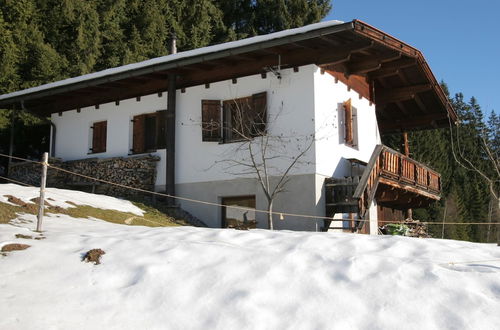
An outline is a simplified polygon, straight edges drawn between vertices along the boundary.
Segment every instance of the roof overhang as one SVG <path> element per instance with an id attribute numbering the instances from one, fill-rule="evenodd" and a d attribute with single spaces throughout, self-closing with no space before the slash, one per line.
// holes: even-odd
<path id="1" fill-rule="evenodd" d="M 363 76 L 373 87 L 378 119 L 381 131 L 386 132 L 442 127 L 456 121 L 456 114 L 425 60 L 421 52 L 391 36 L 358 20 L 346 23 L 333 21 L 314 24 L 299 28 L 179 53 L 52 83 L 0 96 L 0 107 L 11 108 L 22 103 L 31 112 L 44 116 L 54 113 L 166 91 L 168 87 L 168 75 L 176 74 L 176 88 L 178 89 L 267 72 L 266 68 L 277 65 L 280 61 L 283 68 L 312 64 L 342 72 L 347 76 L 355 74 Z"/>

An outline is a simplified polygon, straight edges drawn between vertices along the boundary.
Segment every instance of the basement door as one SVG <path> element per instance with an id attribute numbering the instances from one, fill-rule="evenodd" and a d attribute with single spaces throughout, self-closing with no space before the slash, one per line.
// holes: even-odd
<path id="1" fill-rule="evenodd" d="M 223 203 L 222 211 L 221 228 L 234 228 L 245 229 L 256 228 L 255 206 L 256 208 L 255 196 L 240 196 L 236 197 L 226 197 L 222 198 L 222 205 Z M 234 206 L 246 208 L 247 209 L 236 209 L 225 207 L 227 206 Z"/>

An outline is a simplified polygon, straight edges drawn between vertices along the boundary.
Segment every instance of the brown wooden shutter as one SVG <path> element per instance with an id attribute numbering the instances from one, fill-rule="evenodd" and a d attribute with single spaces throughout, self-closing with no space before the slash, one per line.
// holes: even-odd
<path id="1" fill-rule="evenodd" d="M 222 132 L 221 117 L 221 104 L 220 100 L 202 100 L 202 141 L 220 141 L 222 138 L 221 130 Z"/>
<path id="2" fill-rule="evenodd" d="M 165 110 L 159 110 L 161 111 L 157 111 L 156 126 L 157 127 L 156 131 L 157 137 L 156 144 L 157 144 L 156 148 L 159 149 L 165 149 L 166 147 L 166 117 L 167 111 Z"/>
<path id="3" fill-rule="evenodd" d="M 253 123 L 251 132 L 252 136 L 264 135 L 266 131 L 267 117 L 267 92 L 264 92 L 252 95 L 253 111 L 253 117 L 252 119 Z"/>
<path id="4" fill-rule="evenodd" d="M 107 128 L 107 121 L 103 121 L 101 122 L 97 122 L 93 124 L 93 130 L 92 149 L 92 153 L 98 153 L 105 152 L 106 150 Z"/>
<path id="5" fill-rule="evenodd" d="M 232 110 L 231 103 L 232 102 L 227 100 L 222 102 L 223 120 L 222 119 L 223 125 L 222 130 L 223 138 L 223 142 L 231 141 L 232 137 L 232 128 L 231 124 L 232 120 L 232 114 L 231 116 Z"/>
<path id="6" fill-rule="evenodd" d="M 351 99 L 350 99 L 343 104 L 345 115 L 344 114 L 345 129 L 345 143 L 349 145 L 353 145 L 354 140 L 353 137 L 353 131 L 352 110 L 352 106 Z"/>
<path id="7" fill-rule="evenodd" d="M 141 153 L 145 152 L 145 115 L 138 115 L 133 118 L 133 153 Z"/>

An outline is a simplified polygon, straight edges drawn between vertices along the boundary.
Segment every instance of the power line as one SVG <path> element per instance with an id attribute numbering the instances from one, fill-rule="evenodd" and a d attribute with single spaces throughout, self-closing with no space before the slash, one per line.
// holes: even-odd
<path id="1" fill-rule="evenodd" d="M 129 186 L 89 176 L 74 172 L 54 166 L 49 163 L 47 166 L 55 170 L 64 172 L 73 175 L 103 183 L 116 186 L 121 188 L 159 196 L 190 202 L 206 205 L 221 207 L 232 209 L 248 211 L 253 211 L 257 213 L 277 215 L 281 217 L 287 216 L 307 219 L 320 220 L 343 221 L 348 221 L 345 219 L 333 219 L 332 217 L 318 216 L 303 214 L 262 210 L 240 206 L 228 205 L 212 202 L 205 201 L 162 193 Z M 442 223 L 428 222 L 397 221 L 384 221 L 381 220 L 377 223 L 417 224 L 430 225 L 442 225 Z M 472 222 L 468 223 L 460 222 L 447 222 L 446 225 L 485 225 L 500 224 L 500 222 L 492 223 Z M 9 157 L 20 160 L 25 160 L 30 162 L 42 164 L 41 162 L 34 161 L 18 157 L 9 156 L 0 153 L 0 156 Z M 362 222 L 370 222 L 370 219 L 355 219 L 355 221 Z"/>

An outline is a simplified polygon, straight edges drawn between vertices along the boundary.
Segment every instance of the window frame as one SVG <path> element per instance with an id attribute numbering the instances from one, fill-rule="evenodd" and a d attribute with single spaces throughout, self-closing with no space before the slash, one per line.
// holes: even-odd
<path id="1" fill-rule="evenodd" d="M 201 100 L 202 110 L 201 116 L 202 118 L 202 142 L 217 142 L 220 144 L 235 143 L 244 141 L 259 136 L 267 135 L 267 91 L 265 91 L 248 96 L 225 100 Z M 244 137 L 233 131 L 235 125 L 235 117 L 239 112 L 242 116 L 238 119 L 248 124 L 248 126 L 242 124 L 240 129 Z M 215 131 L 210 128 L 211 125 L 218 125 L 217 133 L 213 137 L 206 133 Z M 214 115 L 215 111 L 219 112 Z"/>
<path id="2" fill-rule="evenodd" d="M 129 150 L 129 155 L 134 155 L 155 152 L 162 149 L 166 149 L 166 110 L 163 109 L 152 112 L 138 114 L 133 116 L 131 120 L 131 147 Z M 154 118 L 154 132 L 150 133 L 146 126 L 147 120 L 152 118 Z M 148 139 L 155 142 L 148 146 Z M 148 134 L 153 134 L 153 137 L 148 137 Z"/>

